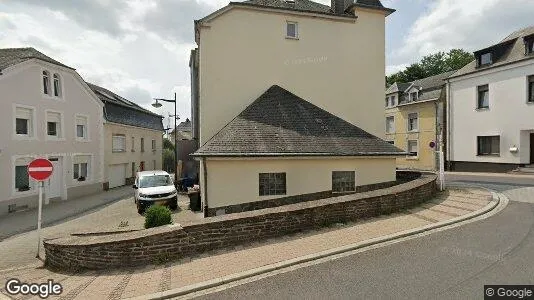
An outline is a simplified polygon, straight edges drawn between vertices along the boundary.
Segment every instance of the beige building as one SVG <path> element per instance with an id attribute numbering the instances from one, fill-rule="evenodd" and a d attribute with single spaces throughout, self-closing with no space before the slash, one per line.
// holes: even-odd
<path id="1" fill-rule="evenodd" d="M 191 52 L 193 137 L 198 133 L 200 148 L 194 155 L 201 160 L 200 179 L 201 193 L 205 215 L 222 214 L 302 201 L 309 199 L 379 187 L 395 182 L 395 157 L 404 152 L 380 139 L 384 137 L 383 96 L 385 61 L 385 17 L 394 11 L 382 6 L 379 0 L 361 1 L 334 1 L 328 6 L 306 0 L 294 1 L 269 1 L 252 0 L 238 3 L 233 2 L 221 9 L 195 22 L 195 37 L 198 48 Z"/>
<path id="2" fill-rule="evenodd" d="M 162 152 L 163 132 L 162 117 L 149 111 L 126 99 L 102 87 L 92 84 L 88 84 L 94 92 L 104 104 L 104 162 L 103 179 L 104 189 L 109 189 L 133 183 L 137 171 L 162 170 Z"/>
<path id="3" fill-rule="evenodd" d="M 12 49 L 0 49 L 0 91 L 1 95 L 0 108 L 0 166 L 0 214 L 37 206 L 37 182 L 29 178 L 27 167 L 30 161 L 36 158 L 46 158 L 52 162 L 54 169 L 52 176 L 44 182 L 45 203 L 70 199 L 102 191 L 104 154 L 103 123 L 103 105 L 75 70 L 47 56 L 32 48 L 14 48 Z"/>
<path id="4" fill-rule="evenodd" d="M 438 151 L 440 140 L 444 144 L 442 149 L 446 149 L 445 119 L 446 101 L 446 78 L 455 72 L 450 71 L 407 83 L 394 83 L 386 90 L 385 113 L 386 127 L 385 125 L 386 140 L 398 147 L 407 151 L 407 156 L 397 158 L 397 168 L 402 169 L 409 169 L 433 171 L 439 169 Z M 434 147 L 429 147 L 432 142 Z"/>

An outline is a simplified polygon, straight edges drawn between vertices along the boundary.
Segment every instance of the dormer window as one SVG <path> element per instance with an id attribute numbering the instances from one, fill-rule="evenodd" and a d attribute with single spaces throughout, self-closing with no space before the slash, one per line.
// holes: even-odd
<path id="1" fill-rule="evenodd" d="M 296 22 L 290 22 L 288 21 L 286 25 L 286 38 L 294 39 L 298 39 L 298 23 Z"/>
<path id="2" fill-rule="evenodd" d="M 411 92 L 410 95 L 410 102 L 416 101 L 418 96 L 418 93 L 416 92 Z"/>
<path id="3" fill-rule="evenodd" d="M 534 52 L 534 39 L 530 39 L 525 41 L 525 54 L 533 54 Z"/>
<path id="4" fill-rule="evenodd" d="M 492 63 L 492 54 L 491 52 L 487 52 L 480 55 L 479 62 L 479 66 L 483 66 L 488 65 Z"/>

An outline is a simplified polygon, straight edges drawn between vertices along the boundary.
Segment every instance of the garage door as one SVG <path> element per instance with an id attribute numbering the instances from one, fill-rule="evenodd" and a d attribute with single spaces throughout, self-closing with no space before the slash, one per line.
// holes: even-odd
<path id="1" fill-rule="evenodd" d="M 117 165 L 110 165 L 109 172 L 109 188 L 112 188 L 125 185 L 127 183 L 125 182 L 126 176 L 126 164 L 121 164 Z"/>

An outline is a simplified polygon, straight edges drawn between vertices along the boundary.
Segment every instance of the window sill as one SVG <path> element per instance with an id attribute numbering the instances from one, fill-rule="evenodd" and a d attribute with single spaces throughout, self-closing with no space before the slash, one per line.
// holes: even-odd
<path id="1" fill-rule="evenodd" d="M 419 160 L 419 157 L 406 157 L 406 160 L 411 160 L 415 161 Z"/>
<path id="2" fill-rule="evenodd" d="M 477 154 L 476 157 L 500 157 L 500 154 Z"/>
<path id="3" fill-rule="evenodd" d="M 418 130 L 408 130 L 407 132 L 408 134 L 413 133 L 420 133 L 420 131 Z"/>
<path id="4" fill-rule="evenodd" d="M 526 104 L 529 105 L 534 105 L 534 101 L 527 101 Z"/>
<path id="5" fill-rule="evenodd" d="M 48 136 L 45 138 L 45 141 L 65 141 L 65 138 L 58 137 L 54 137 Z"/>
<path id="6" fill-rule="evenodd" d="M 286 36 L 285 38 L 291 40 L 299 40 L 299 38 L 297 37 Z"/>
<path id="7" fill-rule="evenodd" d="M 90 142 L 90 140 L 89 139 L 81 138 L 76 138 L 76 142 Z"/>
<path id="8" fill-rule="evenodd" d="M 123 150 L 112 150 L 112 153 L 124 153 L 127 151 Z"/>
<path id="9" fill-rule="evenodd" d="M 480 107 L 482 108 L 477 108 L 474 110 L 479 111 L 489 111 L 490 110 L 489 107 Z"/>

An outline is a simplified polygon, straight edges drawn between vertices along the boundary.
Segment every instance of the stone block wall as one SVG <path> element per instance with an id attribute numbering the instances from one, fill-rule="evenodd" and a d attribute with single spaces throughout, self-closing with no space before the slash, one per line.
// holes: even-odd
<path id="1" fill-rule="evenodd" d="M 199 254 L 207 251 L 214 250 L 323 227 L 334 223 L 354 221 L 400 211 L 415 206 L 432 198 L 437 190 L 435 174 L 423 174 L 418 178 L 405 183 L 386 188 L 363 193 L 353 194 L 239 213 L 207 218 L 179 226 L 167 226 L 134 232 L 103 236 L 74 236 L 44 241 L 47 267 L 61 270 L 84 269 L 108 269 L 121 267 L 145 265 Z"/>

